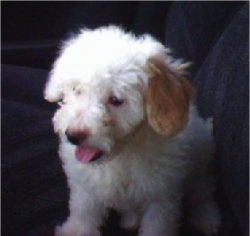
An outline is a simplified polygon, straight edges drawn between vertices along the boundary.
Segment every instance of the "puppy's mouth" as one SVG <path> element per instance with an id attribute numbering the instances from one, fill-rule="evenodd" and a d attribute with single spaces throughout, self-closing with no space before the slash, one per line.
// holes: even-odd
<path id="1" fill-rule="evenodd" d="M 104 154 L 105 153 L 101 150 L 96 148 L 84 147 L 80 145 L 79 144 L 76 148 L 75 153 L 77 160 L 83 163 L 88 163 L 96 161 L 100 159 Z"/>

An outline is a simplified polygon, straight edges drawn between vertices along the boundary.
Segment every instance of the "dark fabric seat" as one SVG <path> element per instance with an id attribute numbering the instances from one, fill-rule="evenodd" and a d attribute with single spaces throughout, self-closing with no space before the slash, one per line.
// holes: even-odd
<path id="1" fill-rule="evenodd" d="M 129 29 L 139 33 L 148 31 L 172 48 L 174 55 L 193 62 L 192 73 L 191 77 L 197 89 L 197 103 L 202 117 L 214 117 L 214 134 L 216 146 L 215 156 L 218 185 L 216 196 L 222 212 L 222 225 L 219 236 L 248 236 L 249 192 L 248 166 L 249 96 L 248 92 L 249 84 L 248 56 L 249 48 L 249 2 L 179 2 L 170 3 L 136 2 L 133 12 L 133 19 L 129 19 L 124 12 L 121 17 L 108 18 L 102 21 L 107 23 L 111 19 L 116 23 L 123 24 Z M 54 134 L 51 119 L 55 107 L 43 101 L 43 90 L 48 74 L 47 63 L 41 63 L 43 69 L 38 69 L 39 54 L 43 51 L 41 60 L 47 57 L 41 47 L 37 51 L 32 48 L 32 54 L 26 53 L 22 59 L 22 54 L 18 54 L 19 60 L 11 57 L 12 53 L 2 57 L 2 62 L 14 65 L 2 65 L 1 71 L 2 81 L 2 179 L 2 235 L 7 236 L 53 235 L 54 226 L 64 220 L 68 213 L 68 191 L 65 179 L 57 153 L 58 140 Z M 80 17 L 81 9 L 80 4 L 72 11 L 73 15 L 67 20 L 67 27 L 71 24 L 77 26 L 87 21 L 89 25 L 95 26 L 102 23 L 101 19 L 97 17 L 93 20 Z M 134 232 L 121 231 L 116 225 L 118 216 L 112 213 L 108 226 L 104 230 L 104 235 L 135 235 Z M 89 7 L 82 10 L 88 11 L 89 17 L 100 9 L 101 5 L 89 3 Z M 184 222 L 181 235 L 195 236 L 199 234 L 191 230 Z M 109 14 L 118 14 L 123 10 L 118 5 L 114 5 L 114 11 L 110 10 Z M 131 7 L 132 3 L 126 3 L 126 12 Z M 48 62 L 53 59 L 50 51 L 48 55 Z M 111 16 L 101 13 L 103 18 Z M 19 65 L 27 65 L 30 67 L 23 67 Z M 31 64 L 35 57 L 36 62 Z"/>

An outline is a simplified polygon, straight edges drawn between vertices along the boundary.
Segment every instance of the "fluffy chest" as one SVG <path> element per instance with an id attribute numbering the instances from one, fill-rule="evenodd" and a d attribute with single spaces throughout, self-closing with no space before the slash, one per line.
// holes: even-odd
<path id="1" fill-rule="evenodd" d="M 147 154 L 131 153 L 124 153 L 123 156 L 116 157 L 113 161 L 98 165 L 81 166 L 77 165 L 67 164 L 65 170 L 69 180 L 69 188 L 76 187 L 82 189 L 83 192 L 87 192 L 96 199 L 107 207 L 118 208 L 127 208 L 133 206 L 141 206 L 164 194 L 170 189 L 173 191 L 180 179 L 176 173 L 176 169 L 172 160 L 172 158 L 165 153 L 153 153 L 147 152 Z M 154 155 L 149 157 L 148 155 Z"/>

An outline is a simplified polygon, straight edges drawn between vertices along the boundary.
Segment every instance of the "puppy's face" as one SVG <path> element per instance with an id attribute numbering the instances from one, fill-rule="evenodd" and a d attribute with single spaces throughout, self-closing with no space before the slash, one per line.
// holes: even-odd
<path id="1" fill-rule="evenodd" d="M 110 155 L 122 141 L 138 129 L 142 123 L 148 123 L 153 130 L 161 135 L 174 136 L 183 129 L 187 121 L 189 106 L 192 95 L 192 89 L 188 82 L 183 78 L 183 63 L 175 66 L 168 64 L 165 57 L 165 48 L 160 44 L 149 37 L 139 38 L 127 34 L 116 28 L 110 28 L 104 28 L 94 31 L 86 31 L 76 38 L 67 43 L 55 64 L 45 91 L 45 98 L 52 102 L 58 102 L 59 108 L 55 113 L 53 120 L 55 130 L 61 138 L 61 142 L 74 147 L 74 155 L 82 163 L 92 162 L 103 157 L 107 159 Z"/>
<path id="2" fill-rule="evenodd" d="M 76 81 L 71 85 L 72 81 L 66 82 L 62 98 L 59 103 L 59 108 L 56 112 L 53 119 L 55 131 L 60 134 L 63 140 L 76 146 L 76 157 L 83 162 L 87 162 L 95 160 L 102 155 L 112 152 L 116 142 L 121 140 L 130 133 L 141 123 L 144 117 L 143 95 L 140 90 L 135 84 L 127 82 L 134 80 L 136 75 L 135 73 L 124 72 L 120 75 L 110 74 L 105 74 L 94 75 L 90 81 Z M 124 75 L 127 79 L 123 78 Z"/>

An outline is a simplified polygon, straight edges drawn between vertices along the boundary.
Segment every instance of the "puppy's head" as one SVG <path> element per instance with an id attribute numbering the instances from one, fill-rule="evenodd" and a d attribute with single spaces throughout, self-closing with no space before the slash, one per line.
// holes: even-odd
<path id="1" fill-rule="evenodd" d="M 80 161 L 84 163 L 92 162 L 102 157 L 115 156 L 111 153 L 117 150 L 117 143 L 121 143 L 130 135 L 137 131 L 142 124 L 148 124 L 156 133 L 170 137 L 179 133 L 186 125 L 188 118 L 189 108 L 193 93 L 192 87 L 184 77 L 186 65 L 172 60 L 168 54 L 168 50 L 161 44 L 149 36 L 145 35 L 139 38 L 127 33 L 116 27 L 105 27 L 95 30 L 84 30 L 78 35 L 64 44 L 60 55 L 55 63 L 45 90 L 45 97 L 49 102 L 58 102 L 59 108 L 55 113 L 53 120 L 55 131 L 59 134 L 62 144 L 70 147 L 73 155 Z"/>

